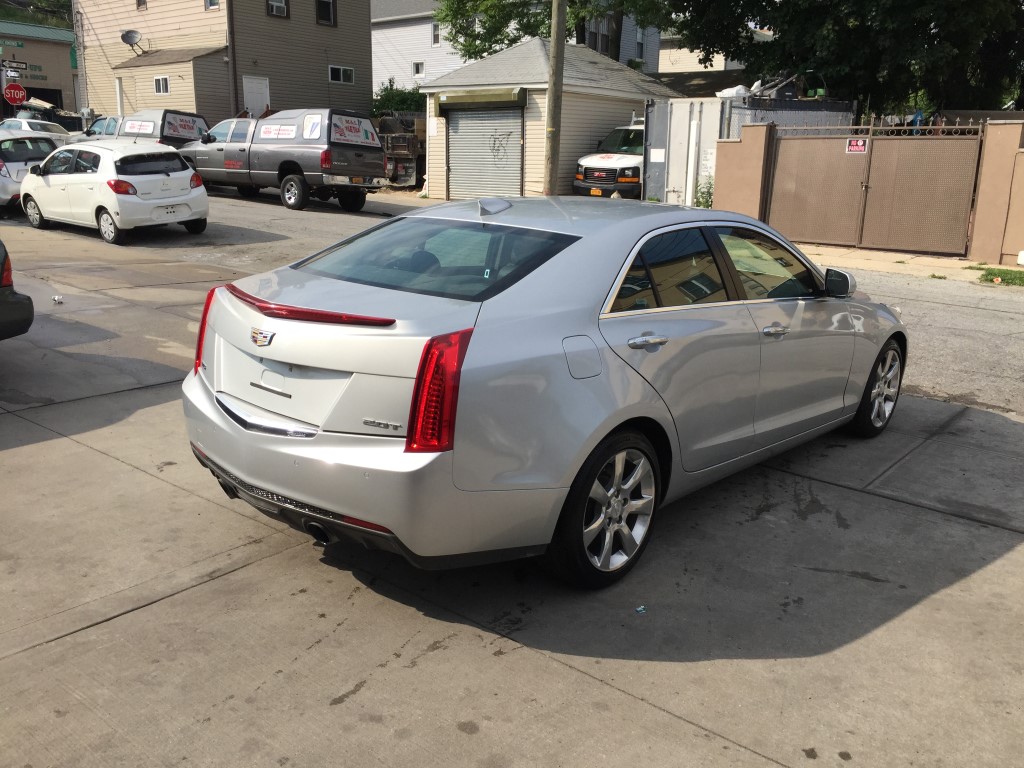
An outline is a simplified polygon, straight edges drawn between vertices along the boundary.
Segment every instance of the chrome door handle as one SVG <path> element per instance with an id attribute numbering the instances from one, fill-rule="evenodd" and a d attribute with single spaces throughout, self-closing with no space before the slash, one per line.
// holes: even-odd
<path id="1" fill-rule="evenodd" d="M 790 328 L 785 326 L 777 325 L 765 327 L 762 330 L 763 335 L 767 337 L 782 337 L 790 332 Z"/>
<path id="2" fill-rule="evenodd" d="M 644 335 L 627 340 L 627 345 L 633 349 L 644 349 L 651 346 L 662 346 L 668 343 L 668 337 L 662 336 Z"/>

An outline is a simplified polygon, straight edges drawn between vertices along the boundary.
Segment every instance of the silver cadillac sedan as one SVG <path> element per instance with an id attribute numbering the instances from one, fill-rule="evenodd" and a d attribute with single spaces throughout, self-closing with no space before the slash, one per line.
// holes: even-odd
<path id="1" fill-rule="evenodd" d="M 440 206 L 393 219 L 292 265 L 211 290 L 202 315 L 193 370 L 184 382 L 184 408 L 192 451 L 228 493 L 326 543 L 342 537 L 400 554 L 421 568 L 443 568 L 540 554 L 564 578 L 588 588 L 610 585 L 636 565 L 649 541 L 659 508 L 698 488 L 844 424 L 864 438 L 880 434 L 892 419 L 907 356 L 908 334 L 896 310 L 856 294 L 853 277 L 831 268 L 824 273 L 782 237 L 759 221 L 726 212 L 578 198 L 483 199 Z"/>

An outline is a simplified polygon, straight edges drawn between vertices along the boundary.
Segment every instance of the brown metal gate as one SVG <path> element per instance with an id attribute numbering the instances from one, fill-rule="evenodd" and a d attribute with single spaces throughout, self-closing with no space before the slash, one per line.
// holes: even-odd
<path id="1" fill-rule="evenodd" d="M 775 139 L 767 221 L 793 241 L 962 255 L 966 254 L 982 134 L 981 126 L 827 129 L 832 135 L 821 135 L 822 128 L 782 129 Z"/>

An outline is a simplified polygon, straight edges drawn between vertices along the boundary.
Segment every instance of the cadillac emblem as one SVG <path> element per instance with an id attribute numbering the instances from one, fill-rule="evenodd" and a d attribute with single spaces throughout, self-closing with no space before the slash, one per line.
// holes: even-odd
<path id="1" fill-rule="evenodd" d="M 270 345 L 276 334 L 271 332 L 267 332 L 254 327 L 251 331 L 250 337 L 253 343 L 258 347 L 266 347 Z"/>

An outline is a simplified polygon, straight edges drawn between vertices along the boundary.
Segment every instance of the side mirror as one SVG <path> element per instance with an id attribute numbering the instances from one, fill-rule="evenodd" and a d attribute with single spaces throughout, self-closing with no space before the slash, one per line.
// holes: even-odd
<path id="1" fill-rule="evenodd" d="M 201 136 L 200 141 L 204 144 L 216 143 L 216 138 L 208 132 L 204 132 Z"/>
<path id="2" fill-rule="evenodd" d="M 85 130 L 85 132 L 84 132 L 86 136 L 91 136 L 95 135 L 95 131 L 90 128 Z"/>
<path id="3" fill-rule="evenodd" d="M 826 296 L 838 298 L 843 298 L 852 295 L 856 289 L 856 280 L 852 275 L 843 271 L 830 268 L 826 270 L 825 281 L 825 292 Z"/>
<path id="4" fill-rule="evenodd" d="M 36 165 L 31 166 L 29 170 L 30 174 L 39 176 L 43 175 L 42 169 L 40 165 L 36 164 Z"/>

